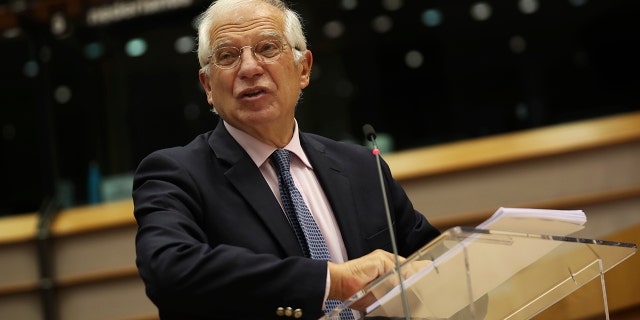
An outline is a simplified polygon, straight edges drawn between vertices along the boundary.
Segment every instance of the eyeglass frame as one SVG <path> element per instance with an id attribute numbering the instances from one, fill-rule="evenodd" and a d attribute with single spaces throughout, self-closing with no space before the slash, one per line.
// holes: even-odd
<path id="1" fill-rule="evenodd" d="M 208 63 L 212 64 L 220 69 L 226 70 L 233 69 L 239 66 L 241 62 L 242 58 L 243 50 L 246 48 L 250 48 L 253 56 L 258 62 L 268 64 L 272 64 L 279 60 L 282 55 L 286 49 L 287 46 L 291 47 L 288 43 L 280 39 L 271 39 L 267 38 L 257 42 L 251 46 L 244 46 L 240 47 L 232 46 L 224 46 L 218 47 L 213 50 L 212 54 L 207 57 Z M 265 57 L 257 54 L 255 50 L 257 45 L 265 41 L 272 41 L 280 43 L 282 46 L 279 51 L 276 58 L 272 60 L 265 60 L 264 61 Z M 237 49 L 239 53 L 237 57 L 233 63 L 228 66 L 219 65 L 212 59 L 217 51 L 225 48 L 232 48 Z"/>

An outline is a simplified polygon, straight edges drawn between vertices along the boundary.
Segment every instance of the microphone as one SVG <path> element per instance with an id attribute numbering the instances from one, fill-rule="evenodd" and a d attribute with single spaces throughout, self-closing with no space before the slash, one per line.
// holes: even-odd
<path id="1" fill-rule="evenodd" d="M 374 128 L 369 124 L 365 124 L 362 128 L 366 139 L 372 141 L 372 142 L 376 148 L 377 149 L 376 143 L 375 138 L 376 140 L 376 134 Z"/>
<path id="2" fill-rule="evenodd" d="M 380 151 L 376 142 L 376 134 L 374 129 L 370 124 L 366 124 L 362 127 L 365 138 L 371 141 L 373 145 L 372 153 L 376 159 L 378 173 L 382 192 L 382 196 L 391 240 L 392 248 L 395 260 L 397 274 L 399 281 L 401 298 L 405 317 L 406 320 L 410 320 L 409 313 L 409 309 L 402 276 L 400 270 L 399 256 L 397 246 L 393 225 L 390 212 L 387 194 L 384 182 L 384 179 L 381 166 Z"/>

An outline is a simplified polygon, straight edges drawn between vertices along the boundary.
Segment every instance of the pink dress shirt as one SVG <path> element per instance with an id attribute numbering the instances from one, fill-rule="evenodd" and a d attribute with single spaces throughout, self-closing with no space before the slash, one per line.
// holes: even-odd
<path id="1" fill-rule="evenodd" d="M 296 156 L 291 156 L 291 173 L 295 183 L 302 195 L 325 239 L 331 256 L 332 262 L 341 263 L 347 260 L 346 251 L 339 228 L 335 219 L 332 209 L 307 157 L 300 144 L 297 120 L 296 122 L 293 136 L 289 144 L 283 148 L 290 151 Z M 269 157 L 276 149 L 275 147 L 264 143 L 223 121 L 226 128 L 234 139 L 241 145 L 258 167 L 282 207 L 276 172 L 270 163 Z M 325 301 L 328 295 L 330 284 L 329 271 L 327 273 Z"/>

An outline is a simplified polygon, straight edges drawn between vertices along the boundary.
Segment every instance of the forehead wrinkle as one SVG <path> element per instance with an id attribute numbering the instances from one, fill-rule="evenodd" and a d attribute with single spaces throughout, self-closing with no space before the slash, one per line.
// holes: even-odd
<path id="1" fill-rule="evenodd" d="M 264 31 L 260 33 L 259 32 L 258 37 L 260 38 L 259 42 L 260 41 L 267 38 L 274 38 L 279 40 L 282 41 L 282 36 L 279 32 L 275 31 Z M 224 39 L 215 43 L 212 48 L 213 50 L 214 51 L 219 48 L 223 47 L 232 46 L 234 41 L 235 40 L 229 39 Z"/>
<path id="2" fill-rule="evenodd" d="M 224 42 L 226 43 L 234 41 L 234 39 L 243 39 L 252 36 L 251 31 L 263 29 L 258 35 L 262 35 L 266 33 L 275 34 L 280 38 L 284 28 L 284 21 L 278 18 L 278 19 L 268 16 L 262 16 L 255 20 L 247 20 L 242 15 L 232 21 L 226 20 L 212 26 L 211 31 L 211 38 L 212 42 Z"/>

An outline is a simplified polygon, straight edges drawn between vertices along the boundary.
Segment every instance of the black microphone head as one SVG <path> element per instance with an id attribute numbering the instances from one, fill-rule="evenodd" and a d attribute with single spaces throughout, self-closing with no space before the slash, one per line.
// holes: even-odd
<path id="1" fill-rule="evenodd" d="M 367 140 L 372 140 L 376 138 L 376 134 L 374 129 L 370 124 L 366 124 L 362 127 L 364 135 Z"/>

